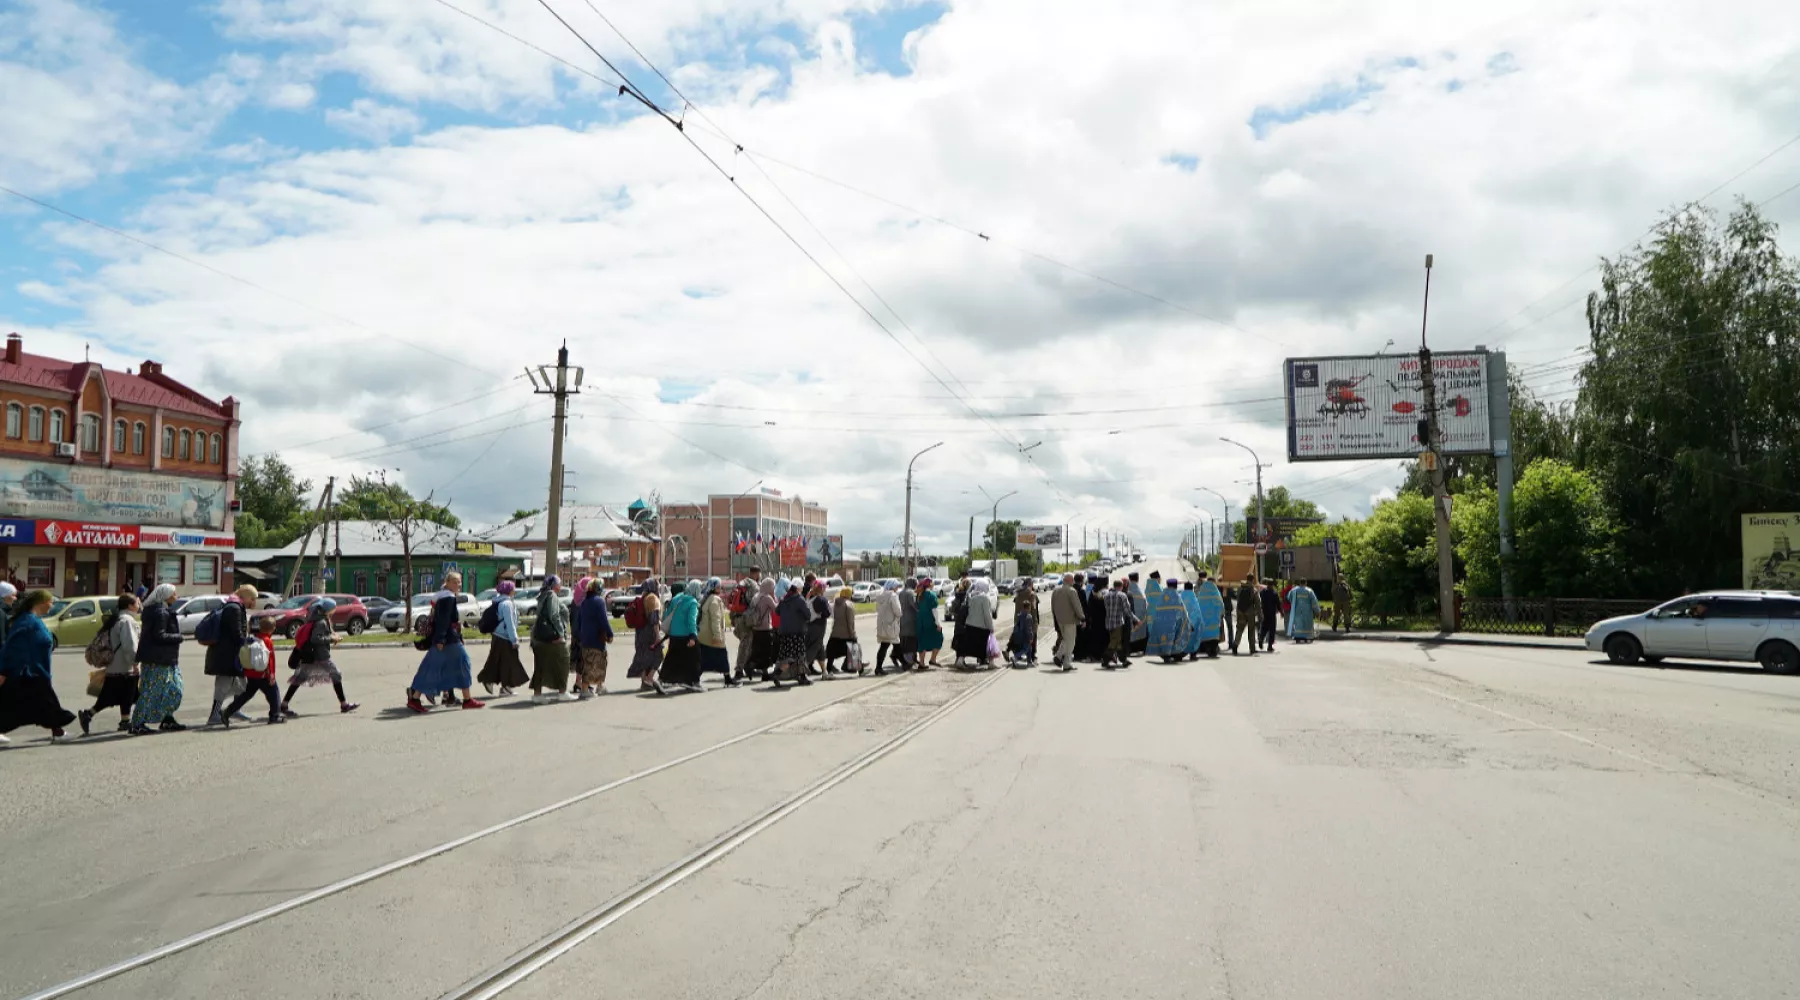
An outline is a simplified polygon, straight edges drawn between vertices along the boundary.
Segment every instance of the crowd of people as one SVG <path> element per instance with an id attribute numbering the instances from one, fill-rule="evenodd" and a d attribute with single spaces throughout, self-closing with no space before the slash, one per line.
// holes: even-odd
<path id="1" fill-rule="evenodd" d="M 1002 658 L 1015 667 L 1037 664 L 1040 607 L 1037 592 L 1024 586 L 1013 595 L 1013 636 L 1004 650 L 999 641 L 1000 600 L 988 578 L 960 578 L 940 621 L 938 580 L 888 581 L 875 598 L 875 656 L 866 656 L 849 587 L 831 593 L 822 579 L 767 578 L 753 567 L 746 579 L 728 586 L 718 578 L 692 581 L 665 601 L 652 579 L 625 613 L 635 648 L 625 675 L 647 693 L 703 692 L 705 674 L 717 674 L 726 688 L 752 683 L 811 685 L 812 679 L 936 668 L 947 641 L 958 669 L 994 669 Z M 186 729 L 174 716 L 184 700 L 175 588 L 165 583 L 144 596 L 122 594 L 88 651 L 92 705 L 73 713 L 64 709 L 50 682 L 53 639 L 44 621 L 54 595 L 0 582 L 0 736 L 26 724 L 49 728 L 53 742 L 66 739 L 73 723 L 87 736 L 97 716 L 116 708 L 119 730 L 138 736 Z M 1094 662 L 1109 670 L 1131 666 L 1131 657 L 1148 653 L 1170 659 L 1213 655 L 1225 644 L 1235 656 L 1247 634 L 1250 654 L 1274 651 L 1277 615 L 1284 618 L 1291 639 L 1310 640 L 1320 603 L 1309 587 L 1248 578 L 1224 595 L 1204 570 L 1185 584 L 1151 572 L 1147 592 L 1135 571 L 1115 581 L 1099 573 L 1067 574 L 1050 598 L 1055 664 L 1070 671 L 1077 662 Z M 587 700 L 605 692 L 614 630 L 600 580 L 583 578 L 565 607 L 558 577 L 544 580 L 531 626 L 523 637 L 513 581 L 503 580 L 477 628 L 492 638 L 480 674 L 474 674 L 457 599 L 461 575 L 450 573 L 414 645 L 423 655 L 404 697 L 407 710 L 422 714 L 440 706 L 467 710 L 486 707 L 472 687 L 505 697 L 527 688 L 536 702 Z M 212 627 L 196 631 L 213 691 L 208 725 L 228 729 L 253 697 L 263 695 L 271 725 L 295 716 L 292 703 L 302 687 L 331 685 L 341 713 L 355 712 L 332 654 L 342 637 L 332 627 L 330 598 L 314 601 L 289 653 L 287 692 L 278 690 L 273 618 L 250 619 L 257 592 L 245 585 L 225 603 Z M 1339 581 L 1333 595 L 1347 608 L 1347 588 Z M 1204 611 L 1222 603 L 1222 627 Z M 527 673 L 522 652 L 528 642 L 533 663 Z M 727 651 L 727 634 L 736 637 L 736 658 Z"/>

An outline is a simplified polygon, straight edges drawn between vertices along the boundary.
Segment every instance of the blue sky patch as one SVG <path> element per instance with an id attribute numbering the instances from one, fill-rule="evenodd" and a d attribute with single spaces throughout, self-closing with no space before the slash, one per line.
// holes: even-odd
<path id="1" fill-rule="evenodd" d="M 708 384 L 668 380 L 659 380 L 657 396 L 661 402 L 671 404 L 679 403 L 695 397 L 706 388 Z"/>
<path id="2" fill-rule="evenodd" d="M 1198 155 L 1174 152 L 1164 155 L 1161 162 L 1175 166 L 1183 172 L 1192 173 L 1196 171 L 1200 161 Z"/>
<path id="3" fill-rule="evenodd" d="M 949 11 L 949 4 L 940 0 L 925 0 L 918 2 L 884 7 L 873 11 L 852 12 L 848 18 L 853 34 L 859 61 L 879 71 L 895 77 L 910 75 L 912 71 L 905 58 L 904 41 L 910 33 L 935 23 Z"/>

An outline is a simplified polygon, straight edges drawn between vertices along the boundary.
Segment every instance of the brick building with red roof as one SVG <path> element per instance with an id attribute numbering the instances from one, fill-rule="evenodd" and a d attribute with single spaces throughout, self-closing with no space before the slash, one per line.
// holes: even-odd
<path id="1" fill-rule="evenodd" d="M 22 587 L 46 587 L 63 597 L 111 594 L 168 581 L 185 594 L 228 591 L 232 588 L 233 517 L 240 403 L 231 397 L 215 401 L 164 374 L 161 363 L 146 360 L 134 371 L 111 371 L 94 362 L 65 360 L 26 353 L 20 335 L 8 336 L 0 368 L 0 575 Z"/>

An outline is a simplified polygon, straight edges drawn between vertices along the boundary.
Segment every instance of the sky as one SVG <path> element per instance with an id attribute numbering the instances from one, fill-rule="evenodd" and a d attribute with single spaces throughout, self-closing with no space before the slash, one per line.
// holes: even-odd
<path id="1" fill-rule="evenodd" d="M 0 0 L 0 186 L 0 317 L 33 351 L 127 367 L 152 358 L 196 390 L 243 400 L 242 453 L 278 453 L 315 481 L 381 471 L 481 524 L 546 502 L 552 407 L 524 375 L 566 346 L 584 375 L 565 438 L 571 502 L 683 500 L 765 486 L 823 504 L 852 552 L 898 545 L 909 459 L 940 440 L 914 467 L 913 523 L 924 552 L 954 552 L 998 505 L 1000 517 L 1132 533 L 1147 551 L 1170 552 L 1193 520 L 1241 509 L 1256 473 L 1339 516 L 1360 516 L 1403 479 L 1399 462 L 1287 463 L 1280 372 L 1283 358 L 1415 349 L 1426 252 L 1435 255 L 1429 333 L 1433 349 L 1503 348 L 1547 400 L 1567 399 L 1597 259 L 1624 251 L 1673 206 L 1763 200 L 1793 253 L 1800 212 L 1800 138 L 1800 24 L 1783 0 L 1445 4 L 855 0 L 373 0 Z"/>

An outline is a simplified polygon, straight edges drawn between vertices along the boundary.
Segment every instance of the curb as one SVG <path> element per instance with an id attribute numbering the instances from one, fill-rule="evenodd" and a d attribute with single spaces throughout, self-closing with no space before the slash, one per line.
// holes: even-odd
<path id="1" fill-rule="evenodd" d="M 1367 641 L 1445 645 L 1463 645 L 1506 648 L 1522 648 L 1545 649 L 1585 653 L 1591 652 L 1583 645 L 1574 645 L 1541 640 L 1486 638 L 1468 637 L 1462 634 L 1422 633 L 1415 635 L 1396 635 L 1361 633 L 1336 633 L 1320 632 L 1319 641 Z"/>

